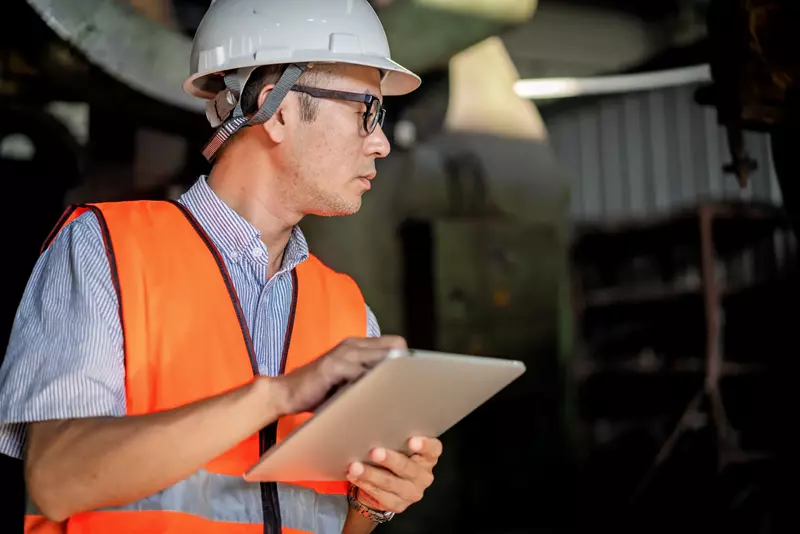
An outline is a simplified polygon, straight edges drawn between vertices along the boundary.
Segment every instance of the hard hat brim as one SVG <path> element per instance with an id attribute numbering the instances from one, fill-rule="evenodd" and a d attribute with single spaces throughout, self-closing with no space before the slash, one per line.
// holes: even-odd
<path id="1" fill-rule="evenodd" d="M 226 69 L 199 73 L 187 79 L 182 86 L 185 92 L 195 97 L 205 99 L 212 99 L 225 87 L 222 74 L 228 71 L 241 68 L 264 66 L 274 64 L 303 63 L 339 63 L 373 67 L 380 70 L 383 74 L 383 79 L 381 83 L 381 91 L 384 96 L 398 96 L 410 93 L 417 89 L 422 84 L 419 76 L 386 57 L 355 54 L 332 54 L 322 57 L 317 49 L 307 52 L 297 51 L 289 58 L 268 62 L 251 59 L 247 61 L 238 62 L 234 65 L 227 65 Z"/>

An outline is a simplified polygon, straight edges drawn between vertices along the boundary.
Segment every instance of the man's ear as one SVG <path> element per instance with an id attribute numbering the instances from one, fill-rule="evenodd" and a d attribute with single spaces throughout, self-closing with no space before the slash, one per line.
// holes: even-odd
<path id="1" fill-rule="evenodd" d="M 284 98 L 274 115 L 265 123 L 260 125 L 274 143 L 280 143 L 286 138 L 286 116 L 287 108 L 291 106 L 288 102 L 289 98 Z M 258 110 L 263 107 L 272 90 L 276 86 L 273 84 L 268 84 L 262 90 L 259 95 L 258 104 Z"/>

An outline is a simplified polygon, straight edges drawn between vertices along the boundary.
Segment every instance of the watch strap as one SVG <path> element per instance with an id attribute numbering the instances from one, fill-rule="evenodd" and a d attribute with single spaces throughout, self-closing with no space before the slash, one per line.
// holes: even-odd
<path id="1" fill-rule="evenodd" d="M 392 512 L 376 510 L 361 503 L 358 499 L 358 487 L 351 485 L 347 496 L 350 507 L 364 517 L 378 524 L 388 522 L 396 515 Z"/>

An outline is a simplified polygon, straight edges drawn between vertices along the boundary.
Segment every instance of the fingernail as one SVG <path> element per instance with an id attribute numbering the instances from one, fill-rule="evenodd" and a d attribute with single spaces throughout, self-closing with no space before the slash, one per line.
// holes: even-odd
<path id="1" fill-rule="evenodd" d="M 364 468 L 362 464 L 359 462 L 355 462 L 350 466 L 349 471 L 349 475 L 354 477 L 358 477 L 359 476 L 364 472 Z"/>
<path id="2" fill-rule="evenodd" d="M 373 452 L 373 459 L 378 462 L 383 462 L 386 458 L 386 450 L 383 448 L 376 448 Z"/>
<path id="3" fill-rule="evenodd" d="M 416 452 L 422 449 L 422 440 L 419 438 L 412 438 L 409 443 L 409 446 L 411 450 Z"/>

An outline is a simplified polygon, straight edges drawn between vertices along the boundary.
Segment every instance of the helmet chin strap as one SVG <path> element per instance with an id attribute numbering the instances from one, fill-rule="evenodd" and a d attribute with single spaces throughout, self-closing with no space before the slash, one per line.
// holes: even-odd
<path id="1" fill-rule="evenodd" d="M 271 119 L 284 99 L 306 69 L 307 64 L 290 64 L 268 96 L 264 104 L 254 116 L 249 118 L 244 115 L 241 105 L 242 91 L 255 68 L 242 69 L 226 74 L 224 79 L 227 90 L 223 91 L 207 104 L 207 115 L 213 126 L 219 126 L 212 138 L 203 149 L 203 155 L 211 163 L 219 151 L 241 128 L 267 123 Z"/>

